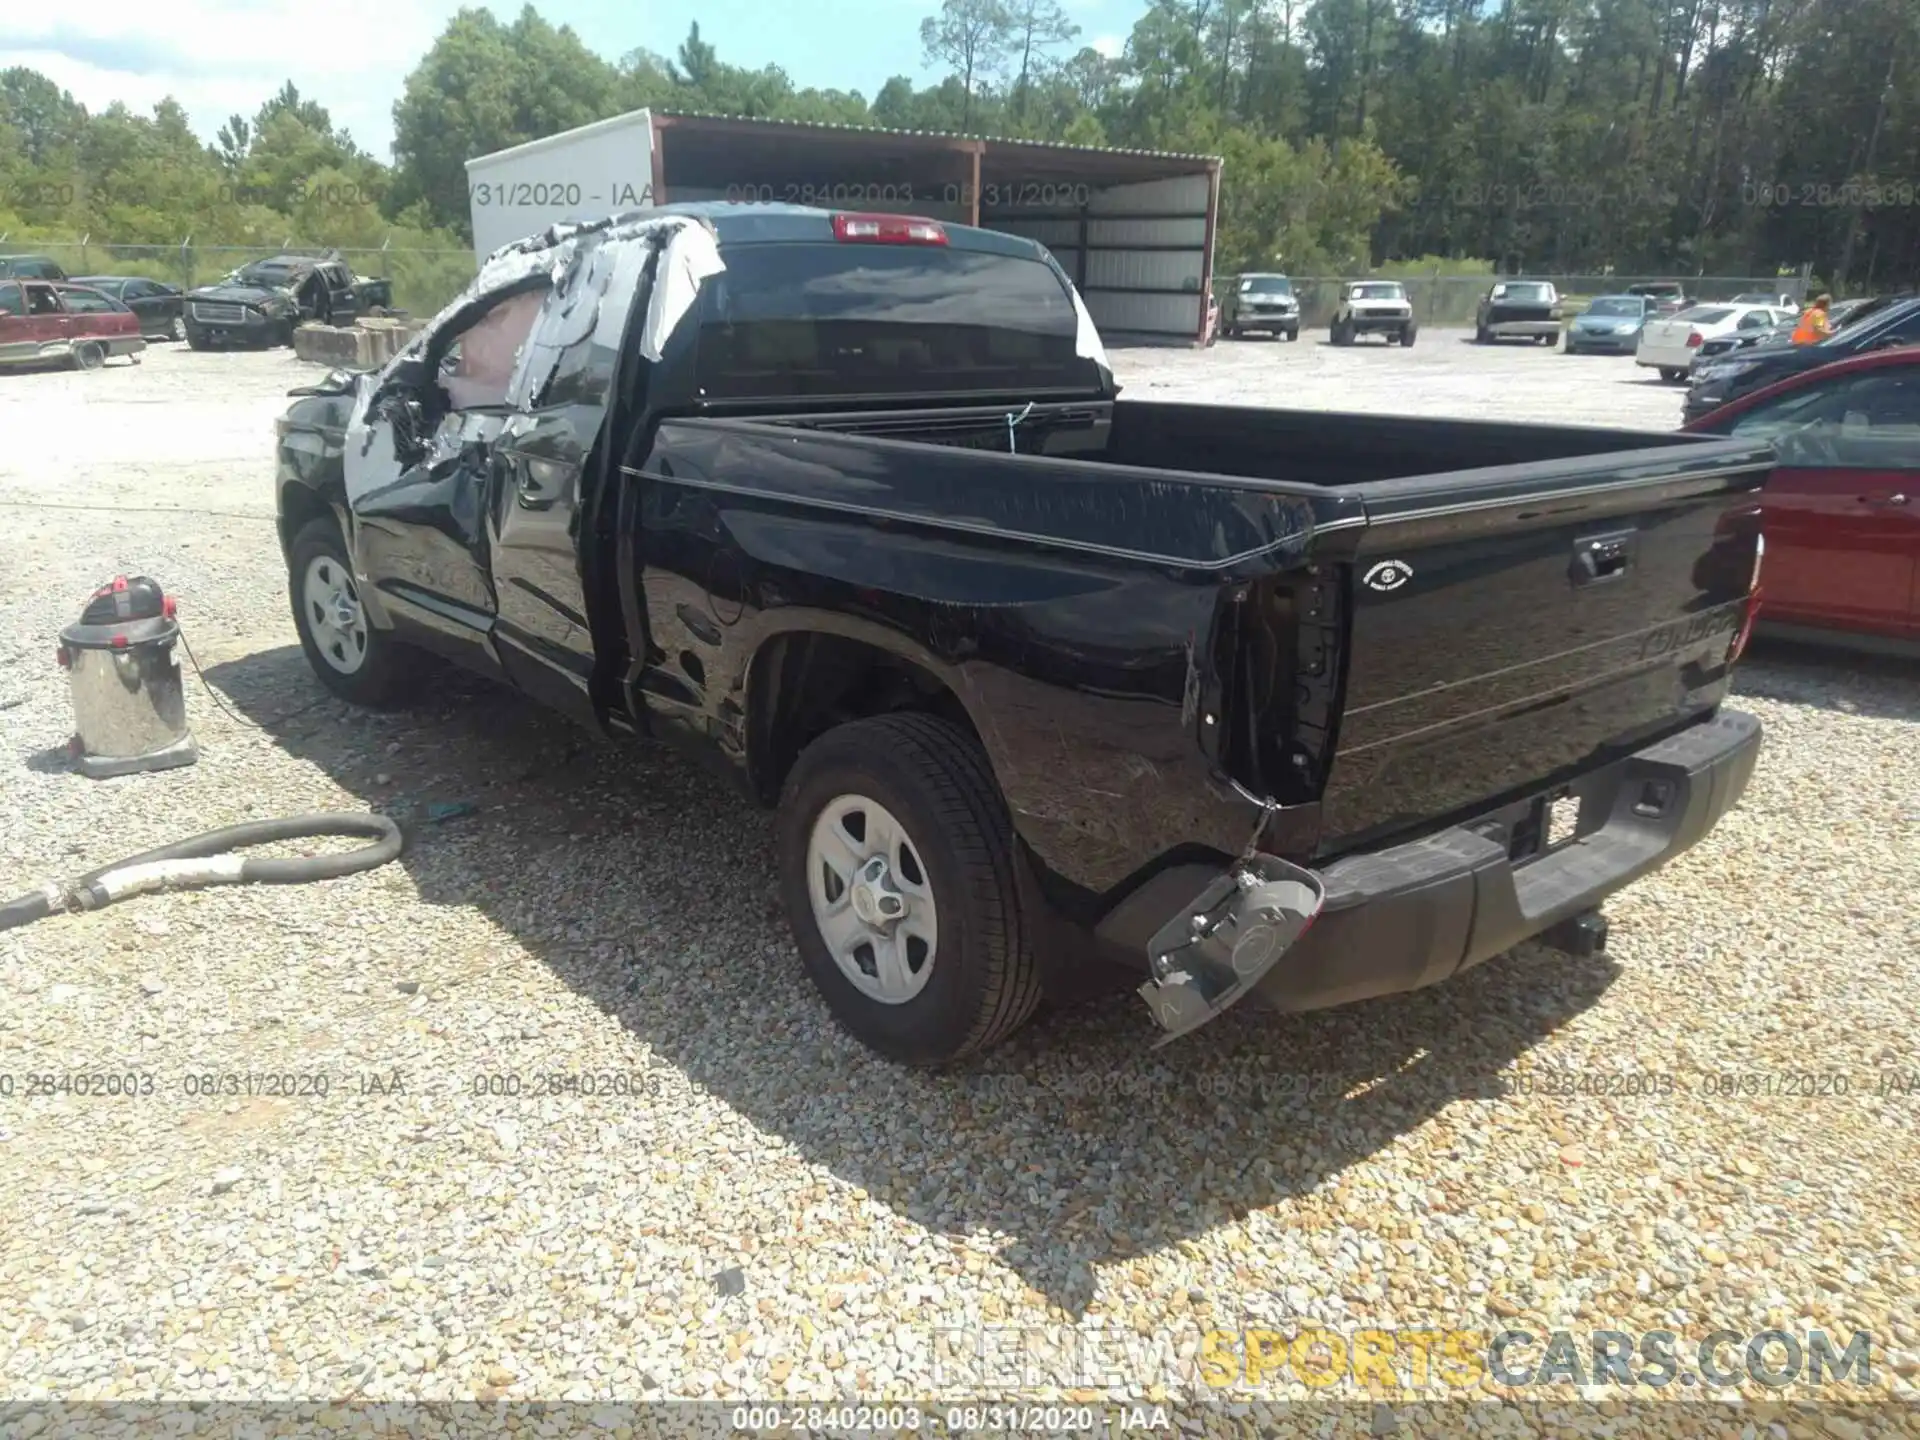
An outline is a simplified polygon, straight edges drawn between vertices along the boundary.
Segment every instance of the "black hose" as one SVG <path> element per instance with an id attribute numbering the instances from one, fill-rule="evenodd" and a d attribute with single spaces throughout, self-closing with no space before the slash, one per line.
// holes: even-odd
<path id="1" fill-rule="evenodd" d="M 398 824 L 390 817 L 371 813 L 345 814 L 319 813 L 227 827 L 141 853 L 88 872 L 72 880 L 51 882 L 0 906 L 0 932 L 22 926 L 61 910 L 94 910 L 131 895 L 158 889 L 188 889 L 223 884 L 298 884 L 341 877 L 385 865 L 401 854 L 405 840 Z M 351 851 L 297 858 L 245 858 L 227 853 L 242 846 L 330 835 L 369 836 L 374 842 Z"/>

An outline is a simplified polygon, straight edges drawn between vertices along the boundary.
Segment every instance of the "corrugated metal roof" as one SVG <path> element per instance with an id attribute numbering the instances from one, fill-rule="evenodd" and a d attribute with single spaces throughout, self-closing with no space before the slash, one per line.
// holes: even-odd
<path id="1" fill-rule="evenodd" d="M 889 136 L 905 136 L 934 139 L 982 141 L 990 145 L 1070 153 L 1108 154 L 1165 160 L 1220 163 L 1221 157 L 1197 153 L 1160 151 L 1126 147 L 1096 146 L 951 132 L 721 114 L 713 112 L 677 110 L 661 110 L 654 112 L 664 117 L 696 120 L 705 119 L 722 120 L 795 130 L 820 130 Z"/>

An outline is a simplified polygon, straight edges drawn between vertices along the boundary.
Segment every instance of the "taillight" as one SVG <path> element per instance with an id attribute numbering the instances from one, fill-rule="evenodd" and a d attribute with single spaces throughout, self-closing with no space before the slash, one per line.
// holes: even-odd
<path id="1" fill-rule="evenodd" d="M 936 245 L 946 245 L 948 241 L 943 225 L 923 218 L 875 214 L 837 213 L 832 216 L 832 226 L 836 239 L 845 242 Z"/>
<path id="2" fill-rule="evenodd" d="M 1697 331 L 1690 332 L 1685 343 L 1687 348 L 1693 348 L 1697 347 L 1703 343 L 1703 336 Z"/>
<path id="3" fill-rule="evenodd" d="M 1726 664 L 1730 666 L 1742 656 L 1751 636 L 1761 606 L 1761 579 L 1765 545 L 1763 533 L 1755 536 L 1755 557 L 1750 579 L 1750 587 L 1741 626 L 1728 650 Z"/>

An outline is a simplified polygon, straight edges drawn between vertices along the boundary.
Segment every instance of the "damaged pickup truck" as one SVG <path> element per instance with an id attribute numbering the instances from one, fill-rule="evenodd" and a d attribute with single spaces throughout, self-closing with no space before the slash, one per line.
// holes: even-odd
<path id="1" fill-rule="evenodd" d="M 385 314 L 392 303 L 390 281 L 358 277 L 336 251 L 324 256 L 282 255 L 249 263 L 215 284 L 190 290 L 184 301 L 185 334 L 191 349 L 202 350 L 237 344 L 252 347 L 291 345 L 294 328 L 306 321 L 348 326 L 357 316 Z"/>
<path id="2" fill-rule="evenodd" d="M 403 695 L 417 646 L 504 681 L 605 735 L 659 735 L 714 763 L 776 815 L 781 891 L 804 965 L 845 1027 L 887 1057 L 937 1065 L 1005 1040 L 1048 994 L 1072 995 L 1128 966 L 1164 1039 L 1195 1029 L 1244 996 L 1284 1011 L 1322 1007 L 1434 984 L 1534 936 L 1582 954 L 1605 944 L 1600 900 L 1697 842 L 1740 797 L 1758 756 L 1760 724 L 1722 704 L 1758 598 L 1760 492 L 1774 461 L 1765 443 L 1692 436 L 1121 400 L 1093 323 L 1065 274 L 1033 241 L 930 221 L 793 208 L 686 205 L 552 230 L 494 253 L 471 288 L 378 376 L 335 375 L 299 395 L 278 427 L 278 516 L 298 634 L 317 676 L 349 701 L 387 705 Z"/>

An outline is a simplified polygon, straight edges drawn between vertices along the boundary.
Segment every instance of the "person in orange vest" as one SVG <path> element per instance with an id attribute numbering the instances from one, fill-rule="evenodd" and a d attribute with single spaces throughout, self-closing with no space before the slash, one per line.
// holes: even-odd
<path id="1" fill-rule="evenodd" d="M 1792 343 L 1797 345 L 1818 343 L 1832 334 L 1829 310 L 1832 302 L 1830 294 L 1822 293 L 1815 298 L 1811 304 L 1802 314 L 1792 335 Z"/>

